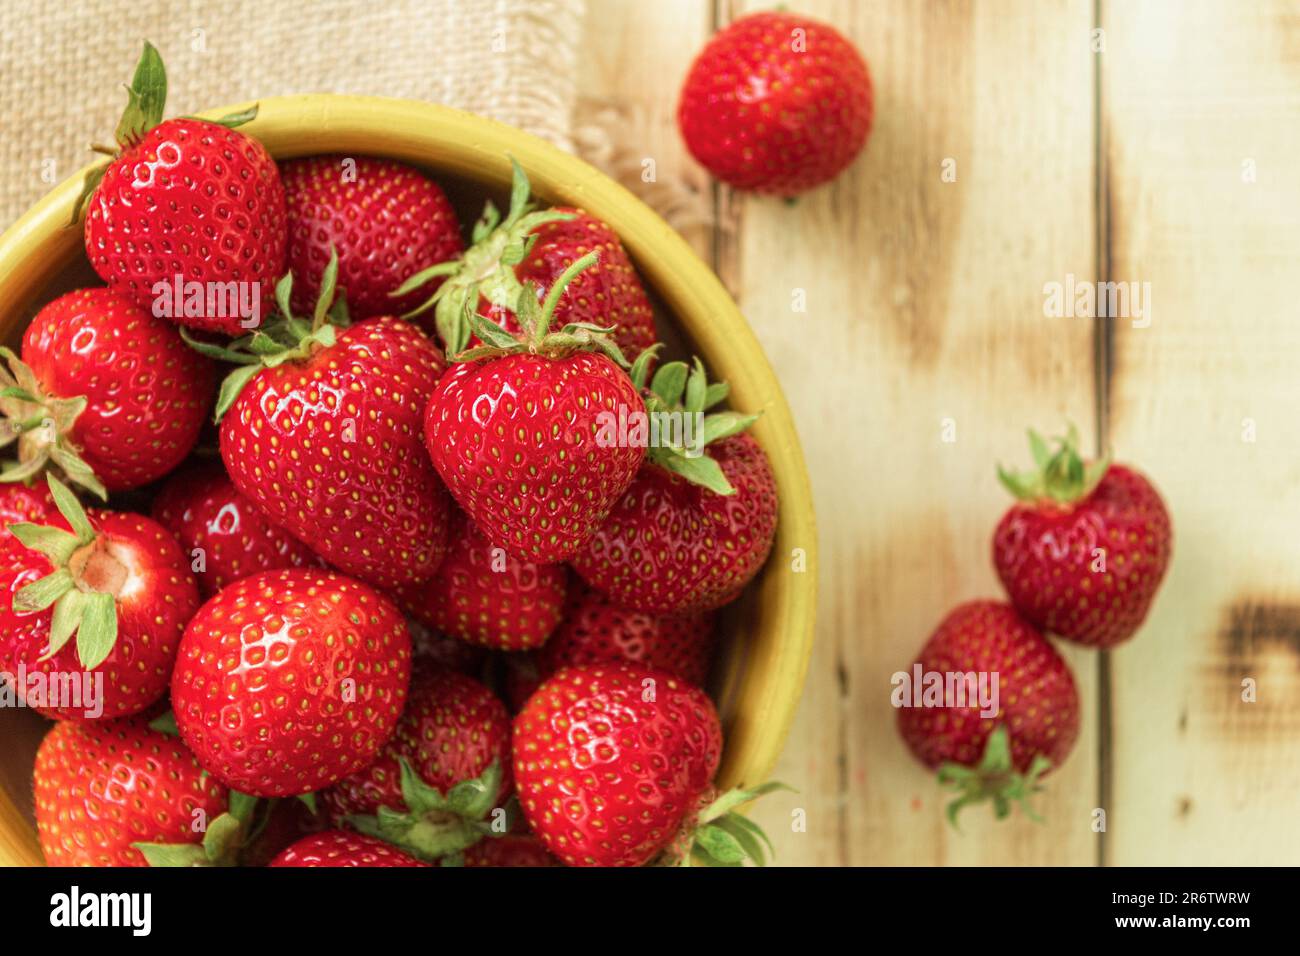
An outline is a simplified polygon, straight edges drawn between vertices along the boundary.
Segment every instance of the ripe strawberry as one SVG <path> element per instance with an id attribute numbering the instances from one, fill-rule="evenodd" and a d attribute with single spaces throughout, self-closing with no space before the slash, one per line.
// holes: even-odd
<path id="1" fill-rule="evenodd" d="M 234 581 L 260 571 L 289 567 L 322 566 L 322 562 L 310 548 L 267 519 L 248 498 L 238 491 L 218 463 L 194 465 L 178 472 L 165 484 L 153 502 L 152 516 L 176 536 L 191 562 L 202 595 L 206 598 Z"/>
<path id="2" fill-rule="evenodd" d="M 484 838 L 506 831 L 503 804 L 512 789 L 510 762 L 510 720 L 501 701 L 483 684 L 455 672 L 421 667 L 414 677 L 407 709 L 392 738 L 372 765 L 324 792 L 325 804 L 336 822 L 346 822 L 363 833 L 380 838 L 414 856 L 427 861 L 456 860 L 461 852 Z"/>
<path id="3" fill-rule="evenodd" d="M 328 786 L 368 765 L 391 735 L 405 703 L 410 673 L 410 640 L 405 623 L 392 603 L 368 587 L 334 572 L 295 568 L 260 572 L 226 587 L 199 609 L 184 632 L 172 680 L 171 697 L 178 731 L 206 769 L 237 790 L 259 796 L 294 796 Z"/>
<path id="4" fill-rule="evenodd" d="M 426 582 L 407 586 L 395 592 L 399 605 L 419 621 L 440 632 L 469 643 L 503 651 L 527 650 L 542 645 L 560 622 L 564 604 L 567 574 L 563 565 L 535 563 L 508 556 L 502 549 L 495 549 L 469 519 L 458 511 L 453 518 L 447 555 L 434 576 Z"/>
<path id="5" fill-rule="evenodd" d="M 0 592 L 11 596 L 0 602 L 0 671 L 28 676 L 14 687 L 30 707 L 51 718 L 74 720 L 122 717 L 145 710 L 165 693 L 183 629 L 198 606 L 198 591 L 181 550 L 168 532 L 149 518 L 129 513 L 93 510 L 87 515 L 71 491 L 51 476 L 47 480 L 58 510 L 49 512 L 42 524 L 20 523 L 8 526 L 11 533 L 0 540 Z"/>
<path id="6" fill-rule="evenodd" d="M 681 416 L 683 443 L 654 442 L 635 480 L 571 564 L 587 583 L 623 607 L 655 614 L 686 614 L 714 609 L 731 601 L 760 570 L 771 549 L 776 530 L 777 502 L 775 482 L 768 460 L 756 441 L 741 432 L 757 418 L 726 411 L 705 415 L 706 409 L 726 396 L 725 387 L 710 386 L 699 360 L 688 374 L 684 362 L 667 363 L 656 373 L 646 401 L 652 417 L 664 411 Z M 633 379 L 640 385 L 643 371 L 638 362 Z M 693 437 L 686 442 L 686 424 L 691 423 Z"/>
<path id="7" fill-rule="evenodd" d="M 959 698 L 922 699 L 923 686 L 914 686 L 910 700 L 897 700 L 899 733 L 917 758 L 930 767 L 941 769 L 940 781 L 955 787 L 961 795 L 947 808 L 951 821 L 963 806 L 991 797 L 999 818 L 1007 814 L 1011 800 L 1024 802 L 1037 788 L 1037 779 L 1061 764 L 1069 754 L 1079 731 L 1079 702 L 1074 680 L 1065 662 L 1047 640 L 1006 603 L 983 600 L 961 604 L 944 619 L 922 649 L 912 671 L 922 683 L 931 675 L 967 675 L 987 681 L 989 703 L 997 707 L 996 714 L 986 716 L 977 685 L 963 684 Z"/>
<path id="8" fill-rule="evenodd" d="M 69 292 L 40 309 L 23 336 L 21 360 L 5 347 L 0 350 L 11 371 L 0 370 L 0 383 L 9 393 L 0 398 L 0 408 L 9 422 L 4 438 L 18 438 L 18 465 L 7 472 L 4 480 L 26 479 L 53 463 L 70 479 L 99 494 L 144 486 L 171 471 L 188 455 L 199 435 L 212 398 L 213 364 L 187 347 L 175 328 L 111 289 L 91 288 Z"/>
<path id="9" fill-rule="evenodd" d="M 531 834 L 507 834 L 494 838 L 482 839 L 464 852 L 463 861 L 466 867 L 553 867 L 561 864 L 547 852 L 541 841 Z"/>
<path id="10" fill-rule="evenodd" d="M 115 132 L 118 148 L 95 147 L 113 158 L 90 173 L 77 208 L 87 207 L 84 231 L 87 256 L 101 278 L 141 306 L 189 327 L 238 335 L 252 328 L 285 265 L 286 213 L 283 187 L 274 160 L 260 143 L 233 128 L 255 118 L 256 108 L 212 122 L 190 119 L 162 120 L 166 96 L 166 77 L 157 49 L 146 43 L 129 90 L 130 102 Z"/>
<path id="11" fill-rule="evenodd" d="M 1025 618 L 1040 629 L 1085 645 L 1110 648 L 1132 637 L 1143 622 L 1168 566 L 1172 548 L 1171 519 L 1157 490 L 1139 472 L 1105 459 L 1085 465 L 1077 453 L 1077 435 L 1072 428 L 1053 453 L 1039 435 L 1030 433 L 1038 470 L 1024 474 L 999 473 L 1004 483 L 1021 501 L 1004 514 L 993 537 L 994 564 L 1012 603 Z"/>
<path id="12" fill-rule="evenodd" d="M 521 167 L 514 161 L 510 210 L 503 222 L 490 200 L 474 229 L 471 248 L 448 263 L 445 256 L 427 259 L 435 264 L 412 277 L 400 288 L 405 295 L 439 281 L 436 291 L 413 315 L 435 306 L 436 326 L 449 355 L 455 356 L 471 342 L 472 329 L 465 317 L 473 308 L 512 334 L 523 331 L 515 310 L 524 285 L 531 284 L 541 302 L 572 262 L 595 252 L 600 260 L 571 281 L 554 308 L 557 325 L 583 324 L 613 327 L 612 338 L 630 360 L 657 340 L 652 309 L 643 287 L 616 233 L 606 224 L 580 209 L 563 206 L 536 212 L 530 200 L 530 184 Z"/>
<path id="13" fill-rule="evenodd" d="M 739 189 L 791 197 L 832 179 L 850 164 L 865 145 L 873 119 L 873 93 L 867 65 L 853 45 L 830 25 L 785 12 L 762 12 L 740 18 L 716 34 L 694 61 L 682 89 L 677 118 L 684 141 L 693 156 L 719 179 Z"/>
<path id="14" fill-rule="evenodd" d="M 474 331 L 488 345 L 462 353 L 461 360 L 439 382 L 425 414 L 425 440 L 432 462 L 457 501 L 491 543 L 517 558 L 543 563 L 561 562 L 579 551 L 635 475 L 646 453 L 643 447 L 601 439 L 603 417 L 630 411 L 644 414 L 644 404 L 632 382 L 615 361 L 623 361 L 620 352 L 593 327 L 571 325 L 551 335 L 550 325 L 557 303 L 571 279 L 595 262 L 594 254 L 574 262 L 554 284 L 540 308 L 530 286 L 520 293 L 517 308 L 526 333 L 518 340 L 481 317 L 473 316 Z M 578 350 L 597 347 L 607 354 Z"/>
<path id="15" fill-rule="evenodd" d="M 711 781 L 719 763 L 722 741 L 720 725 L 712 703 L 702 691 L 665 672 L 620 662 L 562 669 L 543 683 L 529 700 L 514 722 L 514 771 L 520 802 L 529 826 L 551 854 L 570 866 L 636 866 L 665 854 L 668 861 L 739 864 L 748 855 L 762 862 L 758 828 L 730 810 L 773 787 L 731 792 L 715 799 Z"/>
<path id="16" fill-rule="evenodd" d="M 572 589 L 561 625 L 537 655 L 540 675 L 548 676 L 562 667 L 624 660 L 671 673 L 694 685 L 702 685 L 708 676 L 713 646 L 713 617 L 712 613 L 655 616 L 623 608 L 579 582 Z"/>
<path id="17" fill-rule="evenodd" d="M 242 363 L 225 381 L 218 403 L 221 454 L 234 486 L 275 523 L 299 538 L 334 567 L 385 590 L 431 577 L 444 556 L 448 500 L 420 440 L 424 409 L 445 366 L 440 349 L 416 327 L 391 317 L 371 318 L 341 330 L 326 320 L 335 289 L 338 261 L 332 257 L 312 322 L 294 317 L 287 307 L 293 281 L 287 276 L 277 292 L 285 314 L 262 330 L 223 348 L 191 342 L 207 354 Z"/>
<path id="18" fill-rule="evenodd" d="M 430 865 L 405 854 L 376 838 L 340 830 L 328 830 L 304 838 L 288 848 L 267 865 L 274 867 L 422 867 Z"/>
<path id="19" fill-rule="evenodd" d="M 300 312 L 309 311 L 319 295 L 321 278 L 333 247 L 339 256 L 339 286 L 345 291 L 350 314 L 357 320 L 411 310 L 422 300 L 416 295 L 394 300 L 390 294 L 424 264 L 454 259 L 464 250 L 456 214 L 440 187 L 415 169 L 386 159 L 337 156 L 315 156 L 285 163 L 280 166 L 288 210 L 288 267 L 298 280 L 292 304 Z"/>
<path id="20" fill-rule="evenodd" d="M 16 523 L 44 523 L 52 512 L 58 511 L 46 482 L 30 486 L 19 484 L 0 484 L 0 539 L 10 538 L 9 526 Z"/>
<path id="21" fill-rule="evenodd" d="M 48 866 L 108 866 L 141 867 L 149 864 L 138 844 L 178 844 L 201 853 L 205 835 L 227 808 L 227 789 L 201 769 L 193 755 L 180 741 L 150 728 L 141 717 L 90 723 L 59 722 L 47 733 L 37 753 L 34 776 L 37 830 Z"/>

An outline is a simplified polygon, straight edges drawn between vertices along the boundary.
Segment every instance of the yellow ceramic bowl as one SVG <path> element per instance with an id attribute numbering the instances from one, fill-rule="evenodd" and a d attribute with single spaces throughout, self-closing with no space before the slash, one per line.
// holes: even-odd
<path id="1" fill-rule="evenodd" d="M 260 139 L 277 159 L 332 152 L 390 157 L 496 195 L 508 191 L 511 154 L 529 174 L 536 196 L 548 203 L 581 206 L 616 229 L 648 285 L 689 346 L 704 359 L 712 376 L 730 382 L 733 408 L 764 413 L 751 431 L 769 455 L 779 489 L 779 526 L 772 557 L 756 583 L 724 616 L 725 655 L 713 688 L 723 716 L 726 746 L 719 780 L 725 786 L 761 783 L 777 760 L 800 694 L 812 643 L 817 573 L 815 529 L 809 484 L 793 421 L 773 372 L 736 306 L 712 272 L 662 219 L 618 184 L 583 162 L 541 140 L 504 125 L 452 109 L 408 101 L 343 96 L 309 95 L 261 100 L 258 118 L 243 129 Z M 0 237 L 0 337 L 12 343 L 32 311 L 83 256 L 82 230 L 66 228 L 83 178 L 80 173 L 57 187 Z M 47 724 L 28 710 L 0 710 L 0 864 L 40 864 L 31 813 L 32 756 Z M 207 114 L 214 118 L 235 111 L 227 107 Z"/>

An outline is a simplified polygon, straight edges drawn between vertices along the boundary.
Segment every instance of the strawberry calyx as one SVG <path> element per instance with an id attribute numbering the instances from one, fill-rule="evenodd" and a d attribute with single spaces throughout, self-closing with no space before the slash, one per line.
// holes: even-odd
<path id="1" fill-rule="evenodd" d="M 1036 468 L 1022 472 L 1012 472 L 998 465 L 998 479 L 1017 499 L 1039 503 L 1072 504 L 1087 497 L 1096 487 L 1110 466 L 1111 458 L 1109 451 L 1100 459 L 1085 463 L 1078 451 L 1079 437 L 1076 427 L 1071 423 L 1065 436 L 1054 439 L 1056 448 L 1049 447 L 1048 441 L 1032 429 L 1027 432 Z"/>
<path id="2" fill-rule="evenodd" d="M 125 87 L 128 95 L 128 103 L 119 120 L 115 133 L 116 146 L 92 144 L 91 150 L 110 158 L 88 170 L 81 194 L 75 204 L 70 226 L 75 225 L 80 219 L 82 211 L 102 180 L 113 160 L 138 145 L 144 135 L 162 122 L 167 96 L 167 79 L 164 65 L 158 50 L 146 40 L 130 84 Z M 241 126 L 256 117 L 258 109 L 256 105 L 250 108 L 210 122 L 230 128 Z"/>
<path id="3" fill-rule="evenodd" d="M 957 816 L 964 807 L 987 800 L 992 802 L 996 819 L 1003 819 L 1009 815 L 1013 803 L 1018 803 L 1027 817 L 1041 823 L 1041 818 L 1029 805 L 1029 798 L 1042 790 L 1038 780 L 1051 768 L 1051 762 L 1041 754 L 1036 755 L 1025 773 L 1016 772 L 1012 763 L 1009 733 L 1005 725 L 999 725 L 987 738 L 980 763 L 972 767 L 949 761 L 940 766 L 938 777 L 940 784 L 957 792 L 959 796 L 947 805 L 946 812 L 949 823 L 957 830 Z"/>
<path id="4" fill-rule="evenodd" d="M 655 861 L 653 865 L 674 866 L 741 867 L 748 861 L 765 867 L 769 854 L 775 853 L 772 844 L 762 828 L 739 812 L 740 807 L 768 793 L 778 790 L 794 791 L 780 782 L 769 782 L 751 789 L 734 788 L 719 795 L 711 789 L 701 796 L 702 808 L 683 825 L 674 839 Z"/>
<path id="5" fill-rule="evenodd" d="M 599 326 L 589 323 L 568 323 L 557 332 L 550 329 L 555 310 L 564 291 L 575 277 L 598 262 L 598 253 L 593 251 L 571 263 L 553 282 L 543 301 L 538 302 L 536 287 L 530 283 L 522 286 L 514 310 L 522 331 L 519 335 L 511 333 L 484 316 L 472 311 L 472 301 L 466 304 L 466 319 L 472 332 L 482 344 L 450 355 L 451 362 L 470 362 L 521 354 L 529 354 L 552 358 L 561 358 L 578 351 L 599 351 L 624 369 L 632 368 L 611 336 L 613 326 Z"/>
<path id="6" fill-rule="evenodd" d="M 669 471 L 721 495 L 731 495 L 736 492 L 717 463 L 706 451 L 708 444 L 741 433 L 760 417 L 729 411 L 708 412 L 727 398 L 730 386 L 723 382 L 710 383 L 703 362 L 696 356 L 691 365 L 681 361 L 670 362 L 659 367 L 647 385 L 648 372 L 661 346 L 657 344 L 643 351 L 632 366 L 629 374 L 644 400 L 648 417 L 657 424 L 658 439 L 647 447 L 647 459 Z"/>
<path id="7" fill-rule="evenodd" d="M 151 867 L 205 867 L 234 866 L 239 864 L 241 851 L 258 835 L 270 817 L 271 801 L 261 802 L 257 797 L 231 790 L 227 810 L 206 823 L 202 844 L 184 843 L 170 844 L 138 842 L 130 844 L 142 854 Z"/>
<path id="8" fill-rule="evenodd" d="M 95 531 L 75 495 L 53 475 L 47 475 L 47 483 L 58 510 L 72 530 L 24 522 L 12 524 L 7 529 L 26 547 L 43 555 L 53 567 L 53 572 L 21 588 L 11 599 L 14 613 L 37 613 L 53 606 L 48 645 L 40 660 L 47 660 L 62 649 L 75 634 L 78 659 L 87 671 L 96 668 L 109 656 L 117 639 L 117 599 L 130 580 L 131 571 L 118 557 L 109 539 Z"/>
<path id="9" fill-rule="evenodd" d="M 392 293 L 392 297 L 401 297 L 440 277 L 446 279 L 428 300 L 402 317 L 410 318 L 434 308 L 436 328 L 448 354 L 453 355 L 465 350 L 473 330 L 467 317 L 476 311 L 480 296 L 499 308 L 513 309 L 523 290 L 513 268 L 525 259 L 537 239 L 534 231 L 546 222 L 573 220 L 574 214 L 550 210 L 538 210 L 530 198 L 531 186 L 521 166 L 511 156 L 512 185 L 509 209 L 503 221 L 495 204 L 490 199 L 473 229 L 469 248 L 458 258 L 430 266 L 414 274 Z"/>
<path id="10" fill-rule="evenodd" d="M 336 330 L 350 325 L 346 302 L 342 295 L 336 297 L 338 274 L 337 251 L 331 246 L 330 257 L 322 275 L 320 292 L 310 321 L 294 315 L 290 305 L 293 282 L 292 272 L 286 273 L 277 283 L 275 290 L 278 315 L 255 330 L 223 346 L 197 338 L 184 328 L 180 328 L 180 335 L 190 347 L 211 358 L 237 365 L 221 383 L 213 418 L 218 423 L 252 377 L 264 368 L 273 368 L 290 361 L 304 361 L 320 350 L 336 344 Z"/>
<path id="11" fill-rule="evenodd" d="M 84 396 L 69 398 L 50 396 L 45 393 L 31 368 L 8 347 L 0 347 L 0 357 L 8 364 L 8 370 L 0 366 L 0 414 L 5 419 L 0 427 L 0 449 L 17 441 L 17 461 L 8 463 L 0 475 L 0 482 L 28 482 L 50 465 L 56 466 L 69 481 L 87 489 L 105 501 L 108 491 L 80 455 L 80 448 L 70 439 L 73 426 L 88 404 Z"/>
<path id="12" fill-rule="evenodd" d="M 460 865 L 460 853 L 484 838 L 502 835 L 510 831 L 509 820 L 502 818 L 489 822 L 487 818 L 495 808 L 503 773 L 499 761 L 494 761 L 479 777 L 457 783 L 444 793 L 422 780 L 405 758 L 399 758 L 401 791 L 406 810 L 396 810 L 381 805 L 376 815 L 351 815 L 346 818 L 348 823 L 361 833 L 381 839 L 426 862 L 440 862 L 444 865 Z M 507 819 L 514 808 L 508 806 L 506 812 Z"/>

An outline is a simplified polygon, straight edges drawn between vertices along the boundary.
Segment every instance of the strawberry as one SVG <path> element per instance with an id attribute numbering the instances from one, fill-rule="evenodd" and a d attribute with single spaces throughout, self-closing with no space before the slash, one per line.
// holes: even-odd
<path id="1" fill-rule="evenodd" d="M 618 349 L 595 326 L 571 325 L 552 335 L 549 327 L 558 302 L 569 282 L 596 261 L 594 254 L 576 261 L 555 281 L 540 307 L 529 285 L 519 295 L 517 309 L 526 332 L 518 339 L 480 316 L 472 317 L 475 332 L 487 345 L 467 351 L 437 385 L 425 415 L 425 441 L 433 463 L 455 499 L 489 541 L 515 558 L 542 563 L 561 562 L 579 551 L 635 475 L 646 452 L 643 447 L 601 439 L 603 418 L 631 410 L 644 415 L 644 403 L 618 362 L 624 362 Z"/>
<path id="2" fill-rule="evenodd" d="M 762 12 L 740 18 L 717 33 L 694 60 L 681 92 L 677 122 L 690 153 L 716 177 L 735 188 L 790 197 L 833 179 L 852 162 L 866 143 L 873 119 L 873 92 L 867 65 L 853 45 L 830 25 L 786 12 Z"/>
<path id="3" fill-rule="evenodd" d="M 310 548 L 267 519 L 250 500 L 236 489 L 220 464 L 196 464 L 176 473 L 161 489 L 152 506 L 152 517 L 175 535 L 189 557 L 202 595 L 206 598 L 234 581 L 259 571 L 290 567 L 321 566 L 321 561 Z"/>
<path id="4" fill-rule="evenodd" d="M 1110 463 L 1108 458 L 1085 464 L 1077 453 L 1077 434 L 1072 427 L 1053 452 L 1036 432 L 1029 435 L 1038 468 L 1022 475 L 999 470 L 1003 483 L 1020 501 L 1006 512 L 993 535 L 994 564 L 1013 605 L 1030 622 L 1042 630 L 1088 646 L 1108 648 L 1130 639 L 1142 624 L 1167 569 L 1172 549 L 1171 518 L 1158 492 L 1146 478 L 1129 467 Z"/>
<path id="5" fill-rule="evenodd" d="M 132 513 L 92 510 L 88 515 L 68 488 L 51 476 L 46 479 L 57 508 L 40 523 L 16 523 L 0 542 L 0 592 L 11 596 L 0 602 L 0 669 L 10 674 L 27 673 L 14 687 L 29 705 L 47 716 L 66 720 L 113 718 L 141 712 L 163 697 L 183 630 L 198 606 L 198 591 L 181 550 L 168 532 L 151 519 Z"/>
<path id="6" fill-rule="evenodd" d="M 387 599 L 363 584 L 333 572 L 292 568 L 260 572 L 225 587 L 201 607 L 184 632 L 172 680 L 171 698 L 178 730 L 205 768 L 231 787 L 255 796 L 295 796 L 328 786 L 369 765 L 392 733 L 405 703 L 410 673 L 411 640 L 399 612 Z"/>
<path id="7" fill-rule="evenodd" d="M 765 454 L 753 438 L 742 433 L 757 417 L 728 412 L 705 413 L 726 395 L 725 385 L 710 385 L 698 358 L 689 373 L 683 362 L 667 363 L 656 372 L 646 400 L 652 419 L 664 413 L 681 417 L 681 443 L 659 436 L 634 481 L 571 564 L 589 585 L 623 607 L 658 615 L 696 613 L 716 608 L 733 600 L 762 567 L 772 547 L 778 518 L 775 481 Z M 641 385 L 644 370 L 640 362 L 633 370 L 634 381 Z"/>
<path id="8" fill-rule="evenodd" d="M 655 616 L 622 608 L 588 587 L 579 584 L 572 589 L 562 623 L 537 656 L 539 673 L 546 677 L 562 667 L 624 660 L 671 673 L 694 685 L 702 685 L 706 679 L 711 661 L 713 638 L 713 617 L 712 613 Z"/>
<path id="9" fill-rule="evenodd" d="M 239 335 L 258 324 L 261 307 L 285 265 L 286 211 L 283 187 L 274 161 L 261 143 L 234 129 L 256 117 L 256 108 L 212 122 L 188 118 L 162 121 L 168 85 L 159 52 L 147 42 L 128 91 L 131 99 L 116 130 L 117 147 L 94 147 L 113 158 L 90 172 L 76 210 L 87 209 L 84 231 L 86 255 L 102 280 L 154 314 L 194 328 Z"/>
<path id="10" fill-rule="evenodd" d="M 713 704 L 702 691 L 665 672 L 621 662 L 562 669 L 543 683 L 514 720 L 514 774 L 526 822 L 552 855 L 570 866 L 636 866 L 664 856 L 664 862 L 740 864 L 747 855 L 762 861 L 758 827 L 730 810 L 776 785 L 715 796 L 711 782 L 719 762 L 723 737 Z"/>
<path id="11" fill-rule="evenodd" d="M 276 290 L 283 315 L 256 332 L 223 348 L 190 340 L 200 351 L 241 364 L 224 382 L 217 406 L 221 453 L 233 485 L 271 520 L 306 543 L 332 566 L 385 590 L 429 578 L 441 562 L 445 548 L 448 498 L 421 445 L 424 408 L 445 366 L 441 351 L 418 328 L 391 317 L 372 318 L 341 329 L 330 312 L 337 275 L 337 258 L 332 256 L 312 321 L 297 318 L 291 311 L 292 277 L 287 275 Z"/>
<path id="12" fill-rule="evenodd" d="M 0 384 L 6 388 L 0 406 L 7 419 L 6 439 L 18 438 L 18 464 L 2 477 L 8 481 L 27 479 L 51 463 L 70 479 L 106 498 L 106 492 L 131 489 L 153 482 L 175 468 L 189 453 L 199 436 L 212 398 L 212 363 L 185 346 L 176 328 L 111 289 L 92 288 L 69 292 L 40 309 L 24 334 L 20 359 L 5 347 L 0 350 L 11 371 L 0 370 Z"/>
<path id="13" fill-rule="evenodd" d="M 642 285 L 616 233 L 608 225 L 580 209 L 565 207 L 536 211 L 530 200 L 530 184 L 522 168 L 512 160 L 513 177 L 510 207 L 504 222 L 490 200 L 474 229 L 471 248 L 451 261 L 431 257 L 433 265 L 408 279 L 398 290 L 405 296 L 437 280 L 436 291 L 413 315 L 435 306 L 436 326 L 449 355 L 455 356 L 471 342 L 472 329 L 465 316 L 473 309 L 513 334 L 523 331 L 517 313 L 518 298 L 525 285 L 533 285 L 537 300 L 542 302 L 572 262 L 594 253 L 600 260 L 569 283 L 554 308 L 557 325 L 582 324 L 613 327 L 613 339 L 630 360 L 657 340 L 652 308 Z"/>
<path id="14" fill-rule="evenodd" d="M 483 839 L 465 851 L 463 857 L 464 865 L 468 867 L 553 867 L 561 864 L 548 853 L 540 840 L 529 834 L 507 834 L 494 838 Z"/>
<path id="15" fill-rule="evenodd" d="M 503 651 L 527 650 L 542 645 L 560 621 L 564 604 L 567 572 L 561 564 L 539 564 L 508 556 L 502 549 L 495 549 L 469 519 L 459 512 L 453 517 L 447 556 L 431 580 L 395 591 L 400 606 L 425 625 L 465 642 Z"/>
<path id="16" fill-rule="evenodd" d="M 10 537 L 9 526 L 16 523 L 43 523 L 57 508 L 46 483 L 41 483 L 30 487 L 22 484 L 0 484 L 0 539 L 6 540 Z"/>
<path id="17" fill-rule="evenodd" d="M 227 810 L 228 790 L 202 770 L 191 752 L 179 741 L 155 730 L 139 717 L 89 723 L 57 722 L 46 735 L 37 752 L 33 776 L 38 837 L 48 866 L 147 866 L 153 845 L 173 844 L 191 854 L 202 855 L 205 835 L 212 832 L 214 845 L 224 826 L 214 824 Z"/>
<path id="18" fill-rule="evenodd" d="M 464 249 L 456 214 L 440 187 L 413 168 L 390 160 L 364 157 L 318 156 L 283 163 L 280 168 L 288 211 L 288 267 L 299 281 L 294 291 L 293 308 L 309 312 L 319 293 L 320 281 L 333 247 L 339 256 L 339 285 L 346 293 L 350 314 L 359 320 L 413 309 L 421 301 L 412 295 L 395 301 L 390 294 L 424 264 L 454 259 Z"/>
<path id="19" fill-rule="evenodd" d="M 1067 759 L 1079 731 L 1079 701 L 1073 677 L 1065 661 L 1042 635 L 1005 603 L 983 600 L 958 605 L 940 624 L 921 651 L 910 673 L 924 681 L 961 674 L 986 683 L 987 702 L 979 701 L 980 690 L 967 679 L 958 697 L 921 698 L 923 687 L 914 685 L 910 701 L 897 699 L 899 732 L 915 756 L 928 767 L 940 769 L 940 780 L 960 793 L 947 809 L 951 821 L 963 806 L 988 798 L 993 800 L 998 818 L 1005 816 L 1013 799 L 1028 808 L 1026 800 L 1037 788 L 1038 779 Z"/>
<path id="20" fill-rule="evenodd" d="M 376 838 L 340 830 L 328 830 L 301 839 L 281 853 L 269 863 L 269 867 L 422 867 L 430 865 L 405 854 Z"/>

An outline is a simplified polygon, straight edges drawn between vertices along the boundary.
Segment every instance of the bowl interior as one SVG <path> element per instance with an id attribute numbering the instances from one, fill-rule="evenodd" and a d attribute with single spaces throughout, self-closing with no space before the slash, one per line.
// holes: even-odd
<path id="1" fill-rule="evenodd" d="M 665 222 L 623 188 L 580 160 L 518 130 L 452 109 L 407 101 L 358 97 L 311 95 L 262 100 L 257 119 L 247 127 L 279 159 L 324 153 L 385 156 L 423 168 L 446 189 L 464 224 L 475 221 L 486 196 L 506 208 L 510 181 L 509 153 L 527 170 L 536 196 L 546 203 L 580 206 L 610 224 L 620 235 L 649 289 L 668 355 L 700 354 L 714 377 L 731 383 L 731 407 L 764 413 L 751 431 L 770 457 L 781 503 L 777 537 L 768 565 L 742 598 L 722 613 L 723 648 L 712 689 L 723 719 L 727 742 L 718 782 L 723 786 L 753 785 L 765 778 L 777 758 L 801 690 L 812 641 L 816 574 L 816 542 L 810 489 L 792 420 L 771 368 L 736 306 L 711 271 Z M 80 228 L 66 228 L 82 180 L 78 174 L 57 188 L 0 237 L 0 338 L 14 345 L 39 305 L 69 289 L 100 283 L 83 256 Z M 40 863 L 33 833 L 30 778 L 34 752 L 48 724 L 33 712 L 19 708 L 0 711 L 0 862 Z M 234 107 L 208 113 L 223 116 Z"/>

